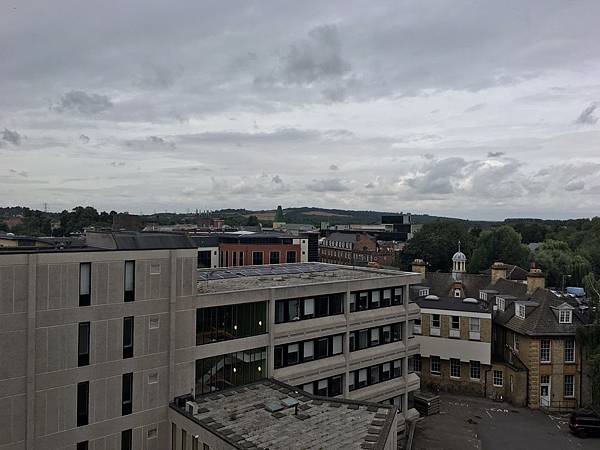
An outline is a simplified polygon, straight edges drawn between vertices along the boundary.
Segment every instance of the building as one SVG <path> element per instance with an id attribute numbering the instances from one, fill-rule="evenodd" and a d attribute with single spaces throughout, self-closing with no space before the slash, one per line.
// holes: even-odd
<path id="1" fill-rule="evenodd" d="M 414 412 L 409 408 L 412 392 L 419 388 L 419 377 L 408 369 L 408 359 L 420 350 L 410 334 L 412 322 L 420 316 L 418 306 L 409 301 L 409 285 L 417 281 L 416 274 L 369 269 L 355 269 L 314 263 L 197 271 L 197 247 L 182 233 L 88 233 L 85 248 L 25 248 L 0 250 L 0 423 L 0 449 L 169 449 L 173 426 L 169 404 L 182 395 L 201 396 L 230 388 L 273 377 L 316 394 L 359 401 L 387 402 L 402 410 L 395 421 L 400 432 Z"/>
<path id="2" fill-rule="evenodd" d="M 205 395 L 190 399 L 178 406 L 177 402 L 172 403 L 168 418 L 172 424 L 171 435 L 171 448 L 200 448 L 199 443 L 207 444 L 206 448 L 229 449 L 263 448 L 284 450 L 293 449 L 355 449 L 374 448 L 390 450 L 397 450 L 397 415 L 395 406 L 340 399 L 323 399 L 272 379 L 264 379 L 234 390 L 230 395 Z"/>
<path id="3" fill-rule="evenodd" d="M 422 309 L 420 344 L 422 349 L 420 367 L 423 384 L 435 386 L 445 390 L 475 394 L 508 400 L 514 404 L 532 408 L 571 409 L 587 403 L 583 396 L 581 347 L 576 338 L 576 330 L 587 322 L 586 306 L 572 296 L 545 289 L 545 276 L 535 267 L 528 272 L 521 268 L 498 262 L 482 274 L 465 274 L 466 258 L 460 251 L 453 256 L 453 273 L 428 273 L 424 262 L 420 260 L 413 261 L 413 271 L 423 273 L 422 283 L 412 287 L 413 297 Z"/>
<path id="4" fill-rule="evenodd" d="M 319 245 L 320 261 L 333 264 L 352 265 L 361 265 L 365 266 L 372 263 L 382 266 L 392 266 L 395 257 L 395 253 L 393 245 L 386 241 L 379 241 L 373 236 L 364 232 L 358 233 L 334 232 L 325 237 L 320 240 Z"/>
<path id="5" fill-rule="evenodd" d="M 199 233 L 190 235 L 192 240 L 198 247 L 198 268 L 236 267 L 241 266 L 277 264 L 303 262 L 311 262 L 311 236 L 293 236 L 284 232 L 263 231 L 259 232 L 240 231 L 224 233 Z"/>

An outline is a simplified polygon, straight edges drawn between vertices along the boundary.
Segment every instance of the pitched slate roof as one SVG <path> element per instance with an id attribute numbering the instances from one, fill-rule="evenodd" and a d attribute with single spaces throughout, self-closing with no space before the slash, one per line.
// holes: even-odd
<path id="1" fill-rule="evenodd" d="M 452 273 L 430 272 L 425 273 L 425 283 L 430 289 L 430 293 L 442 297 L 450 296 L 450 291 L 453 284 L 458 281 L 462 282 L 463 291 L 466 297 L 479 298 L 479 291 L 489 284 L 490 280 L 489 276 L 477 274 L 468 274 L 464 273 L 459 275 L 459 276 L 456 280 Z"/>
<path id="2" fill-rule="evenodd" d="M 516 265 L 504 264 L 507 269 L 507 279 L 510 280 L 525 281 L 527 278 L 528 271 Z M 491 269 L 487 269 L 482 272 L 482 274 L 487 275 L 491 275 Z"/>

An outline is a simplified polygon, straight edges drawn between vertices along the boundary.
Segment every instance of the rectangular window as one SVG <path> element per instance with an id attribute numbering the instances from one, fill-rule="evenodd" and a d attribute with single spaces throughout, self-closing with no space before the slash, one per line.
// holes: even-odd
<path id="1" fill-rule="evenodd" d="M 379 328 L 372 328 L 370 331 L 370 347 L 379 345 L 380 341 L 379 336 L 379 332 L 380 332 Z"/>
<path id="2" fill-rule="evenodd" d="M 181 450 L 187 450 L 187 431 L 184 429 L 182 429 L 181 432 Z"/>
<path id="3" fill-rule="evenodd" d="M 280 252 L 278 251 L 271 251 L 270 254 L 270 260 L 269 258 L 270 264 L 279 264 L 280 262 Z"/>
<path id="4" fill-rule="evenodd" d="M 233 251 L 235 252 L 232 252 L 232 264 L 233 266 L 237 266 L 237 252 Z"/>
<path id="5" fill-rule="evenodd" d="M 327 338 L 321 338 L 316 341 L 317 345 L 316 356 L 317 359 L 322 358 L 324 358 L 328 356 L 328 343 L 329 339 Z"/>
<path id="6" fill-rule="evenodd" d="M 134 319 L 133 315 L 128 317 L 124 317 L 123 322 L 123 358 L 125 359 L 133 357 L 134 349 Z"/>
<path id="7" fill-rule="evenodd" d="M 396 323 L 391 325 L 392 335 L 392 342 L 402 341 L 402 323 Z"/>
<path id="8" fill-rule="evenodd" d="M 570 310 L 559 310 L 559 323 L 563 324 L 567 324 L 572 322 L 572 311 Z"/>
<path id="9" fill-rule="evenodd" d="M 480 340 L 481 335 L 480 334 L 480 319 L 478 318 L 471 318 L 473 317 L 469 318 L 469 339 L 472 340 Z"/>
<path id="10" fill-rule="evenodd" d="M 505 310 L 505 299 L 501 297 L 497 297 L 496 299 L 496 303 L 498 307 L 498 310 L 503 311 Z"/>
<path id="11" fill-rule="evenodd" d="M 361 388 L 367 386 L 367 370 L 366 368 L 364 369 L 360 369 L 358 372 L 358 381 L 357 388 Z"/>
<path id="12" fill-rule="evenodd" d="M 551 354 L 550 349 L 551 347 L 550 340 L 541 340 L 540 343 L 540 361 L 544 363 L 548 363 L 551 362 Z"/>
<path id="13" fill-rule="evenodd" d="M 349 311 L 352 312 L 356 311 L 356 308 L 358 293 L 351 293 L 349 303 L 350 301 L 349 307 Z"/>
<path id="14" fill-rule="evenodd" d="M 432 317 L 432 327 L 435 328 L 440 328 L 440 315 L 438 314 L 433 314 Z"/>
<path id="15" fill-rule="evenodd" d="M 135 261 L 125 261 L 124 280 L 124 301 L 129 302 L 134 301 L 135 297 Z"/>
<path id="16" fill-rule="evenodd" d="M 368 293 L 366 292 L 362 292 L 360 293 L 359 294 L 358 303 L 357 307 L 358 311 L 362 311 L 368 309 Z"/>
<path id="17" fill-rule="evenodd" d="M 131 450 L 133 449 L 132 442 L 132 431 L 133 430 L 130 429 L 122 431 L 121 440 L 121 450 Z"/>
<path id="18" fill-rule="evenodd" d="M 307 393 L 312 394 L 314 393 L 314 387 L 312 382 L 310 383 L 305 384 L 302 386 L 302 390 L 306 391 Z"/>
<path id="19" fill-rule="evenodd" d="M 285 312 L 286 302 L 283 300 L 277 300 L 275 304 L 275 322 L 276 324 L 285 322 Z"/>
<path id="20" fill-rule="evenodd" d="M 83 322 L 79 323 L 78 330 L 78 367 L 89 365 L 90 343 L 90 322 Z"/>
<path id="21" fill-rule="evenodd" d="M 343 312 L 343 306 L 344 298 L 343 294 L 333 294 L 329 296 L 329 315 L 333 315 L 342 314 Z"/>
<path id="22" fill-rule="evenodd" d="M 289 344 L 287 348 L 287 356 L 286 360 L 288 366 L 297 364 L 299 361 L 299 344 Z"/>
<path id="23" fill-rule="evenodd" d="M 343 352 L 342 343 L 342 335 L 335 335 L 337 336 L 333 336 L 332 343 L 332 355 L 335 355 L 340 354 Z"/>
<path id="24" fill-rule="evenodd" d="M 390 289 L 385 289 L 383 290 L 382 303 L 382 307 L 387 307 L 391 305 L 392 303 L 392 290 Z"/>
<path id="25" fill-rule="evenodd" d="M 343 384 L 342 374 L 337 376 L 334 376 L 329 379 L 329 384 L 328 388 L 330 397 L 334 397 L 342 394 Z"/>
<path id="26" fill-rule="evenodd" d="M 91 303 L 91 263 L 80 263 L 79 288 L 79 306 L 89 306 Z"/>
<path id="27" fill-rule="evenodd" d="M 303 343 L 303 360 L 304 362 L 313 360 L 314 358 L 314 341 L 307 341 Z"/>
<path id="28" fill-rule="evenodd" d="M 460 361 L 461 360 L 452 358 L 451 360 L 450 358 L 450 376 L 456 378 L 460 378 L 461 376 L 461 368 Z"/>
<path id="29" fill-rule="evenodd" d="M 394 361 L 393 362 L 393 378 L 397 378 L 403 375 L 403 359 L 399 359 Z"/>
<path id="30" fill-rule="evenodd" d="M 326 296 L 316 297 L 316 309 L 315 313 L 316 317 L 325 317 L 329 315 L 329 298 Z"/>
<path id="31" fill-rule="evenodd" d="M 133 389 L 133 373 L 130 372 L 122 375 L 122 415 L 128 415 L 132 413 Z"/>
<path id="32" fill-rule="evenodd" d="M 414 320 L 413 329 L 414 334 L 421 334 L 421 320 L 420 318 Z"/>
<path id="33" fill-rule="evenodd" d="M 451 328 L 455 330 L 459 330 L 460 328 L 460 317 L 458 316 L 452 316 L 451 319 Z"/>
<path id="34" fill-rule="evenodd" d="M 229 305 L 210 307 L 197 309 L 196 314 L 196 345 L 201 345 L 216 342 L 253 336 L 266 333 L 266 302 L 256 302 L 254 303 L 242 303 L 234 305 Z M 285 321 L 285 302 L 276 302 L 276 322 L 280 321 Z"/>
<path id="35" fill-rule="evenodd" d="M 371 366 L 369 371 L 370 373 L 370 380 L 369 384 L 371 385 L 376 384 L 380 382 L 380 369 L 379 365 L 375 365 L 377 366 Z"/>
<path id="36" fill-rule="evenodd" d="M 391 363 L 387 362 L 389 363 L 383 363 L 382 365 L 381 376 L 383 381 L 389 380 L 391 377 Z"/>
<path id="37" fill-rule="evenodd" d="M 171 449 L 176 449 L 177 429 L 177 427 L 175 423 L 171 423 Z"/>
<path id="38" fill-rule="evenodd" d="M 255 265 L 262 265 L 263 263 L 263 252 L 257 251 L 253 251 L 252 254 L 252 264 Z"/>
<path id="39" fill-rule="evenodd" d="M 317 383 L 317 395 L 322 396 L 327 396 L 328 394 L 328 381 L 329 380 L 325 379 L 323 380 L 319 380 Z"/>
<path id="40" fill-rule="evenodd" d="M 502 387 L 503 385 L 503 372 L 500 370 L 494 370 L 493 373 L 493 385 L 496 387 Z"/>
<path id="41" fill-rule="evenodd" d="M 240 252 L 239 255 L 239 265 L 242 266 L 244 265 L 244 252 Z"/>
<path id="42" fill-rule="evenodd" d="M 431 356 L 430 359 L 430 370 L 431 374 L 438 375 L 442 374 L 441 373 L 441 367 L 440 358 L 437 356 Z"/>
<path id="43" fill-rule="evenodd" d="M 287 263 L 295 263 L 296 261 L 296 251 L 287 251 L 286 260 Z"/>
<path id="44" fill-rule="evenodd" d="M 359 330 L 358 333 L 358 349 L 360 350 L 368 348 L 368 343 L 369 335 L 368 330 Z"/>
<path id="45" fill-rule="evenodd" d="M 575 362 L 575 340 L 572 338 L 568 338 L 566 339 L 565 340 L 565 354 L 564 358 L 566 363 L 571 363 Z"/>
<path id="46" fill-rule="evenodd" d="M 315 310 L 314 301 L 316 301 L 312 298 L 306 298 L 308 299 L 304 299 L 303 303 L 304 311 L 303 318 L 310 319 L 308 318 L 313 318 L 315 315 Z"/>
<path id="47" fill-rule="evenodd" d="M 481 375 L 480 361 L 470 361 L 470 378 L 474 380 L 479 380 Z"/>
<path id="48" fill-rule="evenodd" d="M 516 311 L 516 316 L 524 319 L 526 315 L 526 308 L 524 305 L 517 303 L 516 305 L 515 303 Z"/>
<path id="49" fill-rule="evenodd" d="M 564 378 L 564 397 L 574 397 L 575 390 L 574 381 L 574 375 L 565 375 Z"/>
<path id="50" fill-rule="evenodd" d="M 88 450 L 89 446 L 88 441 L 84 441 L 77 443 L 77 445 L 76 450 Z"/>
<path id="51" fill-rule="evenodd" d="M 88 425 L 89 403 L 89 381 L 77 383 L 77 426 L 83 426 Z"/>
<path id="52" fill-rule="evenodd" d="M 379 308 L 380 304 L 380 291 L 376 290 L 375 290 L 371 292 L 371 301 L 369 306 L 370 310 L 372 308 Z"/>
<path id="53" fill-rule="evenodd" d="M 386 344 L 391 342 L 391 326 L 387 325 L 389 326 L 386 326 L 382 327 L 382 333 L 383 343 Z"/>
<path id="54" fill-rule="evenodd" d="M 393 301 L 393 305 L 402 305 L 403 303 L 403 289 L 402 287 L 398 287 L 393 289 L 394 294 Z"/>

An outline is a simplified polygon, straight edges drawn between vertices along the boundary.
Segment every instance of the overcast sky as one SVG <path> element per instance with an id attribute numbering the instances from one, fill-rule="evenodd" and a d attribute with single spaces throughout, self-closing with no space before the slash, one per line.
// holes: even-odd
<path id="1" fill-rule="evenodd" d="M 81 205 L 139 213 L 241 207 L 250 209 L 301 206 L 403 211 L 487 219 L 511 217 L 587 217 L 600 214 L 600 0 L 482 1 L 295 1 L 1 0 L 0 11 L 0 206 L 23 205 L 60 211 Z"/>

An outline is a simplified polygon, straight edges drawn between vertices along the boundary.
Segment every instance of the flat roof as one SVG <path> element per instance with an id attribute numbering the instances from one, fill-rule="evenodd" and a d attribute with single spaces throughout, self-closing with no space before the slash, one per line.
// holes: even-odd
<path id="1" fill-rule="evenodd" d="M 211 269 L 198 269 L 197 293 L 210 293 L 280 287 L 284 287 L 315 284 L 363 279 L 388 278 L 393 277 L 415 275 L 414 273 L 385 269 L 339 265 L 313 262 L 307 263 L 296 263 L 256 266 L 247 266 Z"/>
<path id="2" fill-rule="evenodd" d="M 198 413 L 193 415 L 179 409 L 172 404 L 171 407 L 197 423 L 235 448 L 244 449 L 251 448 L 274 449 L 353 449 L 366 448 L 383 449 L 390 432 L 397 433 L 391 429 L 396 412 L 395 406 L 314 396 L 292 386 L 270 379 L 204 396 L 196 397 L 195 402 L 198 406 Z"/>
<path id="3" fill-rule="evenodd" d="M 467 312 L 488 313 L 491 315 L 491 310 L 489 304 L 478 299 L 478 303 L 464 303 L 462 298 L 444 297 L 440 297 L 436 300 L 428 299 L 425 297 L 419 297 L 412 300 L 422 309 L 432 309 Z"/>

